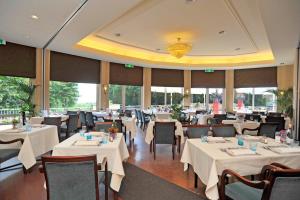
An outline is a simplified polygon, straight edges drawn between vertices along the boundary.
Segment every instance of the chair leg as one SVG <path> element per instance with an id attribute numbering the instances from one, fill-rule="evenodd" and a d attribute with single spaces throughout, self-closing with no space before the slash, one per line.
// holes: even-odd
<path id="1" fill-rule="evenodd" d="M 131 148 L 132 145 L 131 132 L 130 130 L 129 135 L 129 145 Z"/>
<path id="2" fill-rule="evenodd" d="M 178 145 L 177 150 L 178 148 L 178 152 L 180 155 L 181 145 L 181 136 L 178 136 Z"/>
<path id="3" fill-rule="evenodd" d="M 113 192 L 113 198 L 114 200 L 118 200 L 118 192 L 114 191 Z"/>
<path id="4" fill-rule="evenodd" d="M 194 188 L 197 188 L 198 184 L 198 176 L 194 171 Z"/>
<path id="5" fill-rule="evenodd" d="M 174 161 L 175 156 L 175 152 L 174 154 L 175 149 L 175 145 L 172 145 L 172 157 Z"/>
<path id="6" fill-rule="evenodd" d="M 150 144 L 150 153 L 152 153 L 153 141 L 151 141 Z"/>
<path id="7" fill-rule="evenodd" d="M 154 156 L 154 160 L 156 160 L 156 144 L 154 140 L 153 143 L 153 150 Z"/>

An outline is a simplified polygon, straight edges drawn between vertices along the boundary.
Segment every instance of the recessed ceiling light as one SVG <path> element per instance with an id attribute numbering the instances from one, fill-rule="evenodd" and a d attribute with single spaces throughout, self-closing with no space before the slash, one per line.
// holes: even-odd
<path id="1" fill-rule="evenodd" d="M 237 51 L 241 50 L 241 48 L 236 48 L 235 51 Z"/>
<path id="2" fill-rule="evenodd" d="M 187 4 L 196 2 L 198 0 L 185 0 L 185 1 Z"/>
<path id="3" fill-rule="evenodd" d="M 282 62 L 281 61 L 280 65 L 284 65 L 286 63 Z"/>
<path id="4" fill-rule="evenodd" d="M 39 19 L 40 18 L 36 15 L 31 15 L 31 18 L 35 20 Z"/>
<path id="5" fill-rule="evenodd" d="M 157 47 L 156 51 L 160 51 L 162 49 L 158 48 Z"/>
<path id="6" fill-rule="evenodd" d="M 122 35 L 120 33 L 116 33 L 115 35 L 116 37 L 120 37 Z"/>
<path id="7" fill-rule="evenodd" d="M 222 30 L 217 33 L 221 34 L 224 34 L 225 32 L 226 31 Z"/>

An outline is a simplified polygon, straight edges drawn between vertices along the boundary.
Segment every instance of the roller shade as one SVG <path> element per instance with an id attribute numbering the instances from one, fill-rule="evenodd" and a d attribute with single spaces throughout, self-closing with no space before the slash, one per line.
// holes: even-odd
<path id="1" fill-rule="evenodd" d="M 93 59 L 76 56 L 58 52 L 51 51 L 50 60 L 50 79 L 54 81 L 74 82 L 81 83 L 89 83 L 100 84 L 100 63 L 101 61 Z"/>
<path id="2" fill-rule="evenodd" d="M 143 69 L 142 67 L 134 66 L 134 68 L 125 68 L 125 66 L 124 64 L 114 63 L 110 63 L 110 84 L 125 85 L 142 86 L 143 84 Z"/>
<path id="3" fill-rule="evenodd" d="M 242 69 L 234 70 L 234 87 L 236 88 L 257 87 L 277 87 L 277 67 L 266 67 L 264 68 L 244 69 Z"/>
<path id="4" fill-rule="evenodd" d="M 217 71 L 207 73 L 203 70 L 194 70 L 192 71 L 191 72 L 191 87 L 194 88 L 225 88 L 225 71 L 223 70 L 215 70 Z"/>
<path id="5" fill-rule="evenodd" d="M 151 77 L 151 85 L 154 86 L 173 87 L 183 87 L 184 85 L 184 72 L 183 70 L 179 70 L 163 69 L 152 68 Z"/>
<path id="6" fill-rule="evenodd" d="M 21 77 L 34 78 L 36 77 L 36 48 L 17 44 L 8 42 L 6 45 L 0 45 L 0 75 Z"/>

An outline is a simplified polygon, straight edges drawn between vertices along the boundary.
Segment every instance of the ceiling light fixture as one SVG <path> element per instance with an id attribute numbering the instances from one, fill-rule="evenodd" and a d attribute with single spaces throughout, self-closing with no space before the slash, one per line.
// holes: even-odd
<path id="1" fill-rule="evenodd" d="M 222 30 L 218 32 L 220 35 L 226 33 L 224 32 L 226 31 Z"/>
<path id="2" fill-rule="evenodd" d="M 237 51 L 241 50 L 241 48 L 236 48 L 235 51 Z"/>
<path id="3" fill-rule="evenodd" d="M 185 1 L 187 4 L 196 2 L 198 0 L 185 0 Z"/>
<path id="4" fill-rule="evenodd" d="M 39 19 L 40 18 L 36 15 L 31 15 L 31 18 L 35 20 Z"/>
<path id="5" fill-rule="evenodd" d="M 120 33 L 116 33 L 115 35 L 116 37 L 120 37 L 122 35 Z"/>
<path id="6" fill-rule="evenodd" d="M 175 57 L 179 59 L 180 58 L 187 54 L 191 49 L 193 47 L 189 44 L 180 42 L 181 38 L 177 38 L 177 43 L 169 45 L 167 49 L 170 54 Z"/>

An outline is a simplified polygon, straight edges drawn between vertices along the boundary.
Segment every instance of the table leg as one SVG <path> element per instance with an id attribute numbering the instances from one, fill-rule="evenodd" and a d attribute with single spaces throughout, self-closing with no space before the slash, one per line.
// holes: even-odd
<path id="1" fill-rule="evenodd" d="M 194 171 L 194 187 L 197 188 L 198 184 L 198 176 Z"/>

